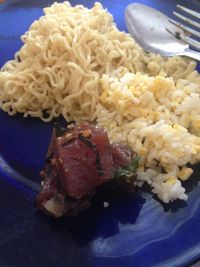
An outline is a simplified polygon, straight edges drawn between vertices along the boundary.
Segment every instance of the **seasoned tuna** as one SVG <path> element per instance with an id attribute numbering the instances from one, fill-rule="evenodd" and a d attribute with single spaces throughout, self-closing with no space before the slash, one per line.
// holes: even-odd
<path id="1" fill-rule="evenodd" d="M 77 214 L 90 206 L 90 201 L 99 186 L 109 181 L 116 181 L 117 185 L 128 191 L 134 191 L 136 176 L 135 172 L 138 161 L 133 152 L 125 145 L 116 143 L 110 144 L 107 133 L 103 128 L 84 122 L 69 128 L 60 128 L 53 131 L 52 137 L 47 154 L 46 163 L 44 169 L 41 174 L 43 180 L 41 191 L 37 197 L 37 207 L 47 213 L 56 217 L 60 217 L 63 215 L 72 215 Z"/>

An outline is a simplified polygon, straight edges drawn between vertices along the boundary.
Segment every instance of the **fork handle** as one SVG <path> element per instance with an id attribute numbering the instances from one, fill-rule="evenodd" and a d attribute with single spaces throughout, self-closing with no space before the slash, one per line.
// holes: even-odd
<path id="1" fill-rule="evenodd" d="M 193 50 L 189 49 L 188 49 L 184 51 L 181 55 L 189 57 L 198 61 L 200 61 L 200 52 L 197 52 Z"/>

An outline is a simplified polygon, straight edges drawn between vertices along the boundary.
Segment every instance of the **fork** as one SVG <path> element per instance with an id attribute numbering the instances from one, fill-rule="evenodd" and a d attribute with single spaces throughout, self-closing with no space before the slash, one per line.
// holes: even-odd
<path id="1" fill-rule="evenodd" d="M 167 28 L 166 30 L 176 37 L 176 38 L 185 42 L 190 46 L 196 49 L 196 50 L 200 50 L 200 42 L 190 37 L 191 36 L 197 37 L 200 38 L 200 32 L 179 22 L 170 18 L 169 21 L 176 26 L 181 29 L 184 33 L 180 32 L 182 31 L 177 31 L 173 32 L 171 29 Z M 175 11 L 173 13 L 177 18 L 190 25 L 197 29 L 200 29 L 200 23 L 179 13 Z M 181 5 L 177 5 L 177 9 L 188 15 L 190 15 L 195 18 L 200 19 L 200 13 L 197 12 L 186 7 Z"/>

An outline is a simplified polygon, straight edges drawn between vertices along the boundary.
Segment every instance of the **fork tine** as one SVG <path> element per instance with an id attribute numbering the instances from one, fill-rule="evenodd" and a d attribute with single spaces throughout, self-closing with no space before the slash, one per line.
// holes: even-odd
<path id="1" fill-rule="evenodd" d="M 184 11 L 184 12 L 189 14 L 192 15 L 192 16 L 197 18 L 200 19 L 200 15 L 199 12 L 192 10 L 183 6 L 178 4 L 177 7 L 177 9 Z"/>
<path id="2" fill-rule="evenodd" d="M 200 23 L 199 23 L 188 18 L 176 12 L 173 12 L 174 15 L 183 21 L 189 24 L 194 26 L 199 29 L 200 29 Z"/>
<path id="3" fill-rule="evenodd" d="M 199 50 L 200 50 L 200 42 L 197 41 L 183 34 L 180 34 L 182 33 L 175 31 L 177 32 L 173 32 L 171 29 L 167 28 L 166 29 L 167 31 L 178 39 L 181 40 L 185 41 L 186 43 L 195 48 Z"/>
<path id="4" fill-rule="evenodd" d="M 200 38 L 200 32 L 197 31 L 178 22 L 172 19 L 169 19 L 170 22 L 181 29 L 187 34 L 188 33 Z"/>

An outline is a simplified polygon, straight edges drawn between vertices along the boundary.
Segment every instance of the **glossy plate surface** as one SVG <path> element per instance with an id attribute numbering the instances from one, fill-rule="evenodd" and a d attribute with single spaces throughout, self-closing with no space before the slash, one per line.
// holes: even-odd
<path id="1" fill-rule="evenodd" d="M 101 198 L 94 200 L 92 208 L 80 216 L 74 218 L 57 220 L 48 218 L 35 210 L 34 203 L 37 187 L 40 179 L 38 173 L 42 168 L 52 129 L 52 124 L 46 124 L 36 119 L 25 119 L 20 116 L 10 117 L 5 113 L 0 111 L 0 237 L 0 267 L 21 267 L 25 266 L 34 267 L 126 267 L 172 267 L 185 266 L 200 257 L 200 187 L 198 183 L 199 165 L 194 167 L 195 171 L 190 182 L 184 183 L 190 196 L 187 203 L 179 201 L 169 205 L 162 205 L 149 192 L 138 192 L 134 195 L 121 196 L 117 198 L 105 197 L 111 204 L 104 210 Z M 49 5 L 54 1 L 40 0 L 10 0 L 0 4 L 0 67 L 8 60 L 13 58 L 14 53 L 21 47 L 20 35 L 25 32 L 30 24 L 42 14 L 42 7 Z M 126 30 L 124 19 L 124 8 L 133 1 L 129 0 L 117 1 L 111 1 L 101 0 L 102 4 L 113 14 L 119 29 Z M 166 14 L 170 15 L 179 1 L 167 0 L 137 1 L 158 9 Z M 191 1 L 180 1 L 187 6 L 199 10 L 198 2 Z M 79 3 L 91 7 L 95 1 L 82 0 L 77 1 L 71 1 L 73 5 Z M 15 181 L 12 177 L 23 181 L 31 186 L 33 190 Z"/>

